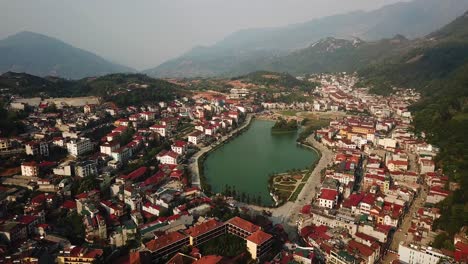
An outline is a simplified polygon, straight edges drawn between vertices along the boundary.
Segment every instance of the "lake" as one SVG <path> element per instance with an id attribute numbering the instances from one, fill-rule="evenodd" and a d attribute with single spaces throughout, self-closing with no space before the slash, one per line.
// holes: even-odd
<path id="1" fill-rule="evenodd" d="M 268 191 L 268 179 L 271 174 L 284 172 L 291 169 L 300 169 L 309 168 L 314 161 L 318 159 L 318 155 L 315 151 L 302 147 L 296 143 L 297 132 L 281 133 L 271 133 L 271 128 L 274 124 L 274 121 L 253 120 L 249 128 L 242 134 L 209 154 L 204 163 L 204 173 L 215 194 L 224 191 L 226 185 L 233 186 L 237 192 L 245 192 L 245 194 L 256 198 L 260 195 L 263 205 L 273 205 L 274 203 Z"/>

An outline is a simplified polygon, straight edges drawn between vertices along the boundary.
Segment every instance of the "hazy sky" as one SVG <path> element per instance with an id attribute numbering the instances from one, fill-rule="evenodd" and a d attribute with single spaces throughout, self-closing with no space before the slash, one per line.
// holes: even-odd
<path id="1" fill-rule="evenodd" d="M 108 59 L 140 70 L 156 66 L 166 60 L 177 56 L 197 45 L 212 45 L 234 31 L 247 28 L 281 26 L 305 21 L 319 17 L 351 11 L 375 9 L 384 5 L 402 1 L 403 0 L 0 0 L 0 38 L 25 30 L 40 33 L 58 38 L 77 47 L 94 52 Z"/>

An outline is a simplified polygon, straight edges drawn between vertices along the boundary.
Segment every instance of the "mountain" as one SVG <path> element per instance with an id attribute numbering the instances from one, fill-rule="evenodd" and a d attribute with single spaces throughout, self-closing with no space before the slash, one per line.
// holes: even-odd
<path id="1" fill-rule="evenodd" d="M 453 236 L 464 226 L 468 224 L 468 168 L 468 40 L 468 11 L 450 24 L 428 35 L 416 43 L 413 47 L 387 59 L 383 62 L 366 67 L 359 71 L 360 76 L 365 79 L 364 84 L 373 86 L 373 91 L 381 93 L 387 93 L 395 86 L 400 87 L 415 88 L 423 94 L 423 99 L 417 104 L 412 106 L 413 122 L 416 132 L 424 132 L 427 141 L 441 148 L 435 160 L 437 167 L 442 168 L 452 184 L 457 184 L 459 188 L 452 189 L 449 197 L 435 206 L 440 209 L 441 217 L 434 222 L 433 230 L 444 230 L 435 239 L 431 246 L 438 248 L 453 249 Z"/>
<path id="2" fill-rule="evenodd" d="M 119 72 L 133 72 L 136 70 L 110 62 L 94 54 L 84 50 L 76 48 L 57 39 L 31 32 L 21 32 L 8 37 L 0 41 L 0 73 L 9 71 L 20 72 L 24 72 L 40 76 L 45 76 L 49 75 L 72 79 L 78 79 L 89 76 L 97 76 Z"/>
<path id="3" fill-rule="evenodd" d="M 377 40 L 383 38 L 390 38 L 398 34 L 411 38 L 421 37 L 447 24 L 468 9 L 468 0 L 415 0 L 411 2 L 404 2 L 385 6 L 379 9 L 367 12 L 359 11 L 317 19 L 302 23 L 279 28 L 247 29 L 236 32 L 210 47 L 197 47 L 177 58 L 168 61 L 152 69 L 145 71 L 145 73 L 155 76 L 177 77 L 216 76 L 222 75 L 233 76 L 257 70 L 264 70 L 263 66 L 284 56 L 293 51 L 307 47 L 323 38 L 332 37 L 339 39 L 353 39 L 357 38 L 367 41 Z"/>

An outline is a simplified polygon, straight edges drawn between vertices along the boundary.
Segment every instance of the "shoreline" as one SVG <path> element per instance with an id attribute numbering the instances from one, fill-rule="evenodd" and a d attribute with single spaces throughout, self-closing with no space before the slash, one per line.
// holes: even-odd
<path id="1" fill-rule="evenodd" d="M 200 161 L 203 162 L 207 155 L 221 146 L 227 141 L 234 138 L 234 136 L 238 136 L 242 132 L 251 125 L 253 119 L 257 119 L 256 118 L 255 114 L 247 114 L 246 120 L 241 127 L 236 128 L 235 130 L 230 132 L 227 136 L 222 137 L 221 141 L 217 142 L 215 146 L 208 146 L 202 149 L 198 152 L 192 157 L 193 161 L 188 166 L 190 170 L 192 175 L 192 179 L 191 179 L 193 187 L 200 187 L 203 191 L 203 184 L 206 188 L 206 179 L 201 179 L 204 178 L 203 173 L 200 173 Z"/>
<path id="2" fill-rule="evenodd" d="M 211 187 L 208 183 L 203 171 L 203 164 L 208 155 L 213 151 L 224 145 L 225 142 L 235 138 L 235 136 L 239 136 L 243 132 L 250 127 L 253 119 L 265 121 L 275 121 L 270 119 L 260 119 L 256 114 L 248 114 L 245 123 L 240 127 L 233 131 L 225 138 L 223 137 L 222 141 L 218 142 L 216 145 L 207 147 L 201 150 L 193 157 L 194 161 L 189 166 L 192 173 L 192 186 L 200 187 L 202 191 L 208 194 L 212 192 Z M 309 172 L 303 177 L 307 180 L 301 183 L 305 184 L 301 188 L 300 192 L 297 195 L 296 201 L 298 200 L 302 193 L 323 156 L 319 148 L 302 142 L 296 142 L 296 144 L 316 153 L 318 158 L 310 163 Z M 267 184 L 270 196 L 272 199 L 273 204 L 269 206 L 262 206 L 251 204 L 246 204 L 249 206 L 256 206 L 265 209 L 275 209 L 280 208 L 286 204 L 291 203 L 288 198 L 283 204 L 278 204 L 278 198 L 272 195 L 269 184 Z M 197 178 L 193 177 L 194 174 Z"/>

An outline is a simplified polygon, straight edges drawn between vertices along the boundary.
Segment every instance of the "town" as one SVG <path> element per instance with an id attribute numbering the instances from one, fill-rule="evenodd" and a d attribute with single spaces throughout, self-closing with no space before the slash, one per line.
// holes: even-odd
<path id="1" fill-rule="evenodd" d="M 338 73 L 300 76 L 294 78 L 313 87 L 308 89 L 278 87 L 270 93 L 260 85 L 242 80 L 230 80 L 228 89 L 202 90 L 195 87 L 199 81 L 169 80 L 184 87 L 184 92 L 171 100 L 121 106 L 98 97 L 54 98 L 22 98 L 16 95 L 9 95 L 8 111 L 19 115 L 26 132 L 0 139 L 0 262 L 5 263 L 110 263 L 401 263 L 462 263 L 468 260 L 468 226 L 461 229 L 453 239 L 454 250 L 439 249 L 433 242 L 444 233 L 432 227 L 441 214 L 437 205 L 461 186 L 449 180 L 449 172 L 437 167 L 435 160 L 440 150 L 425 140 L 425 134 L 414 130 L 411 106 L 422 98 L 416 90 L 395 88 L 389 96 L 376 95 L 369 92 L 369 88 L 361 85 L 356 74 Z M 299 142 L 320 152 L 319 160 L 291 195 L 297 197 L 272 206 L 239 198 L 231 192 L 214 193 L 202 169 L 203 157 L 244 132 L 255 119 L 280 120 L 295 120 L 301 127 Z M 144 83 L 135 83 L 131 87 L 146 88 Z"/>

